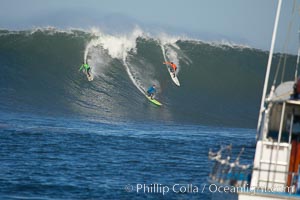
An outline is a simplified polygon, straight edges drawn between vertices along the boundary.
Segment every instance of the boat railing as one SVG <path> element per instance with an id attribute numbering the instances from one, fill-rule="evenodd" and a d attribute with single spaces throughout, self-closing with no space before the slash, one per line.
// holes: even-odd
<path id="1" fill-rule="evenodd" d="M 241 155 L 241 152 L 234 161 L 230 163 L 231 157 L 231 145 L 222 148 L 217 152 L 215 153 L 210 150 L 209 153 L 209 159 L 214 161 L 213 167 L 209 175 L 209 182 L 216 183 L 229 186 L 250 188 L 251 184 L 251 178 L 253 171 L 266 172 L 270 174 L 276 173 L 285 174 L 287 178 L 286 183 L 283 183 L 284 187 L 278 188 L 274 188 L 278 186 L 276 182 L 268 181 L 261 183 L 257 187 L 251 189 L 263 189 L 272 190 L 272 189 L 291 194 L 296 194 L 294 193 L 300 194 L 300 181 L 298 172 L 291 172 L 275 170 L 268 170 L 253 168 L 253 165 L 243 165 L 239 163 L 239 159 Z"/>
<path id="2" fill-rule="evenodd" d="M 215 153 L 210 150 L 209 153 L 209 159 L 215 162 L 211 172 L 209 176 L 209 178 L 211 182 L 215 182 L 226 185 L 238 186 L 242 186 L 246 185 L 250 183 L 250 179 L 249 178 L 252 172 L 251 168 L 252 169 L 251 165 L 243 165 L 239 163 L 239 161 L 240 157 L 244 150 L 243 148 L 237 157 L 236 157 L 235 161 L 231 162 L 230 163 L 231 157 L 231 145 L 227 145 L 229 146 L 221 147 L 219 151 Z"/>

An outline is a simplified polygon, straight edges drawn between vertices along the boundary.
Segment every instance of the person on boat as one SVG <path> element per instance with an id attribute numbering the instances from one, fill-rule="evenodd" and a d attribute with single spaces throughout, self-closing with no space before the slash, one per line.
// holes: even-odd
<path id="1" fill-rule="evenodd" d="M 177 67 L 175 63 L 171 62 L 164 62 L 163 64 L 169 65 L 170 66 L 170 70 L 173 74 L 175 78 L 176 73 L 175 75 L 175 73 L 177 69 Z"/>
<path id="2" fill-rule="evenodd" d="M 293 88 L 293 92 L 291 96 L 290 95 L 291 99 L 293 99 L 298 100 L 300 96 L 300 77 L 298 77 L 297 81 L 294 83 Z"/>
<path id="3" fill-rule="evenodd" d="M 84 61 L 79 70 L 80 72 L 83 68 L 84 69 L 89 77 L 92 75 L 90 74 L 91 68 L 88 64 L 89 63 L 84 63 Z"/>
<path id="4" fill-rule="evenodd" d="M 152 99 L 153 99 L 156 92 L 156 85 L 154 84 L 150 87 L 149 88 L 147 91 L 147 95 Z"/>

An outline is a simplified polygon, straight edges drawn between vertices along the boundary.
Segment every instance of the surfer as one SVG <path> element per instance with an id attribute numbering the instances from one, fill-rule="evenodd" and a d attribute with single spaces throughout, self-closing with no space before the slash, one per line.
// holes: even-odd
<path id="1" fill-rule="evenodd" d="M 89 77 L 91 77 L 90 70 L 91 72 L 91 70 L 90 66 L 86 63 L 83 62 L 83 63 L 80 68 L 79 70 L 80 72 L 83 68 L 84 69 Z"/>
<path id="2" fill-rule="evenodd" d="M 154 87 L 157 87 L 153 84 L 147 91 L 147 94 L 152 100 L 156 92 L 156 88 Z"/>
<path id="3" fill-rule="evenodd" d="M 175 63 L 171 62 L 164 62 L 163 64 L 169 65 L 170 67 L 170 71 L 173 73 L 174 79 L 176 74 L 175 73 L 177 69 L 177 67 Z"/>

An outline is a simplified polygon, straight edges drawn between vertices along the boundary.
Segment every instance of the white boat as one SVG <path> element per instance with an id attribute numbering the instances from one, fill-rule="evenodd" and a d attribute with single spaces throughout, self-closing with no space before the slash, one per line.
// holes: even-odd
<path id="1" fill-rule="evenodd" d="M 209 153 L 209 158 L 215 162 L 209 177 L 210 183 L 222 188 L 227 187 L 233 192 L 216 192 L 211 195 L 213 199 L 265 200 L 278 199 L 300 199 L 300 178 L 299 174 L 300 170 L 300 81 L 297 77 L 299 60 L 299 50 L 295 75 L 295 80 L 284 82 L 277 86 L 273 85 L 268 96 L 266 94 L 268 86 L 273 52 L 275 41 L 282 0 L 278 0 L 278 5 L 269 58 L 262 97 L 257 129 L 257 140 L 254 160 L 252 165 L 240 165 L 239 161 L 242 151 L 235 161 L 230 161 L 230 157 L 226 156 L 226 152 L 231 150 L 231 146 L 224 147 L 219 151 L 215 153 L 211 151 Z"/>

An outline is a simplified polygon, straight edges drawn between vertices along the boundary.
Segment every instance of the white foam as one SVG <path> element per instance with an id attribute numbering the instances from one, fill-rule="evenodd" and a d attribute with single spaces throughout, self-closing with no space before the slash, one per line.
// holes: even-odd
<path id="1" fill-rule="evenodd" d="M 51 26 L 47 26 L 45 27 L 34 27 L 34 28 L 30 30 L 29 34 L 33 34 L 37 32 L 43 32 L 48 34 L 49 35 L 53 35 L 57 33 L 63 33 L 70 34 L 74 34 L 73 30 L 75 30 L 70 28 L 68 29 L 61 29 Z M 78 30 L 77 28 L 76 30 Z"/>
<path id="2" fill-rule="evenodd" d="M 171 35 L 165 33 L 161 33 L 157 35 L 157 37 L 161 44 L 164 45 L 170 44 L 175 47 L 175 48 L 180 49 L 176 43 L 176 42 L 180 40 L 183 41 L 191 42 L 195 44 L 199 44 L 201 43 L 208 44 L 212 46 L 216 46 L 217 47 L 222 48 L 225 46 L 232 47 L 230 48 L 247 49 L 252 49 L 252 47 L 246 44 L 239 44 L 225 39 L 209 41 L 202 40 L 184 35 L 179 36 Z"/>
<path id="3" fill-rule="evenodd" d="M 97 36 L 97 39 L 92 40 L 87 46 L 85 52 L 84 56 L 84 60 L 87 61 L 88 53 L 89 55 L 92 48 L 93 47 L 100 47 L 104 50 L 106 50 L 110 57 L 116 59 L 118 59 L 122 61 L 125 67 L 127 73 L 130 79 L 135 86 L 143 93 L 142 87 L 140 82 L 137 76 L 134 75 L 134 71 L 131 69 L 130 65 L 127 61 L 127 57 L 129 52 L 136 52 L 136 39 L 143 36 L 143 31 L 137 27 L 129 34 L 125 34 L 113 35 L 105 34 L 98 29 L 94 28 L 91 31 L 93 35 Z M 103 61 L 104 58 L 100 55 L 99 55 L 97 59 L 101 61 Z"/>
<path id="4" fill-rule="evenodd" d="M 214 42 L 207 42 L 185 36 L 175 36 L 164 33 L 160 33 L 154 36 L 146 33 L 137 26 L 132 32 L 120 34 L 109 34 L 105 33 L 98 28 L 91 28 L 89 32 L 96 38 L 87 44 L 84 54 L 84 60 L 94 65 L 91 72 L 97 75 L 103 73 L 103 69 L 110 64 L 108 63 L 113 59 L 117 59 L 122 62 L 129 77 L 133 84 L 143 93 L 142 88 L 142 82 L 148 84 L 156 83 L 156 85 L 159 85 L 158 81 L 145 74 L 142 70 L 149 66 L 141 61 L 141 66 L 134 66 L 127 57 L 136 53 L 136 42 L 139 37 L 156 41 L 161 47 L 162 53 L 165 61 L 170 61 L 175 63 L 178 68 L 177 73 L 181 70 L 180 62 L 190 65 L 192 61 L 180 48 L 177 44 L 178 40 L 189 42 L 196 44 L 204 43 L 221 48 L 225 46 L 233 48 L 249 48 L 248 46 L 240 45 L 224 40 L 220 42 L 212 41 Z M 93 58 L 89 60 L 87 55 L 92 55 Z M 111 59 L 111 60 L 107 59 L 107 53 Z M 140 69 L 143 65 L 144 68 Z"/>
<path id="5" fill-rule="evenodd" d="M 92 28 L 92 33 L 99 38 L 96 38 L 98 39 L 91 41 L 93 46 L 97 45 L 101 45 L 103 49 L 107 50 L 109 54 L 112 58 L 116 58 L 121 59 L 125 56 L 126 57 L 128 52 L 133 50 L 134 51 L 135 51 L 136 43 L 136 39 L 143 36 L 143 33 L 141 29 L 137 28 L 133 30 L 130 34 L 126 34 L 112 35 L 102 33 L 99 29 Z"/>

